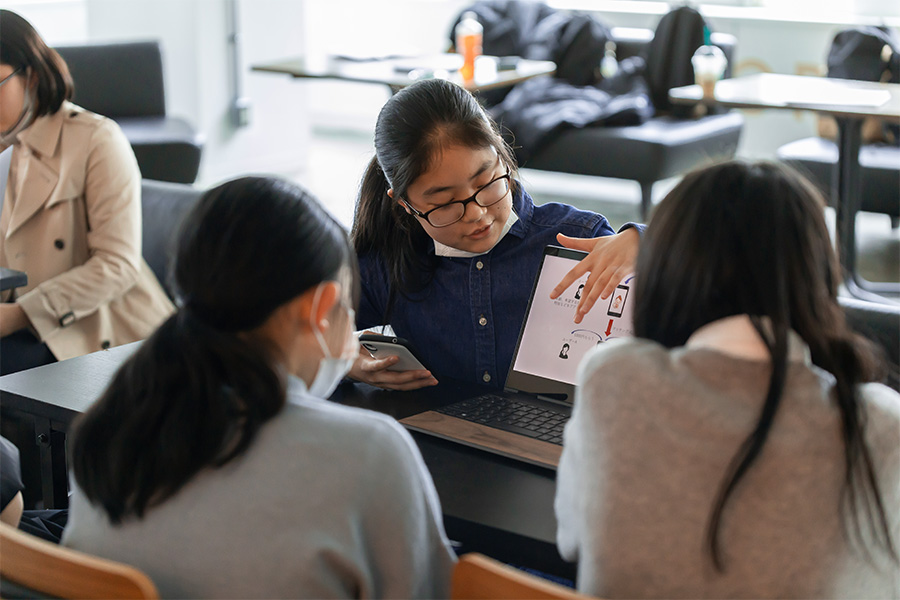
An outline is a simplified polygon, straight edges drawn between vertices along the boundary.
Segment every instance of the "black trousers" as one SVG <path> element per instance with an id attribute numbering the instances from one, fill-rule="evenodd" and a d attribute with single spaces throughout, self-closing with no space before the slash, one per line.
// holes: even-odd
<path id="1" fill-rule="evenodd" d="M 0 375 L 5 375 L 23 370 L 56 362 L 56 359 L 45 343 L 40 342 L 29 330 L 22 330 L 0 339 Z"/>

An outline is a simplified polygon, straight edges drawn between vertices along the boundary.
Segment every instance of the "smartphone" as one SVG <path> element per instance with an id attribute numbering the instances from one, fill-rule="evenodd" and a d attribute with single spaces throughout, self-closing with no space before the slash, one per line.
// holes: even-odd
<path id="1" fill-rule="evenodd" d="M 614 317 L 621 317 L 624 309 L 624 305 L 629 291 L 629 286 L 618 285 L 614 293 L 610 297 L 610 302 L 607 314 Z"/>
<path id="2" fill-rule="evenodd" d="M 368 333 L 359 335 L 359 341 L 362 347 L 366 349 L 373 358 L 382 359 L 391 356 L 399 356 L 399 361 L 387 369 L 391 371 L 426 370 L 425 366 L 416 358 L 405 339 L 399 337 Z"/>

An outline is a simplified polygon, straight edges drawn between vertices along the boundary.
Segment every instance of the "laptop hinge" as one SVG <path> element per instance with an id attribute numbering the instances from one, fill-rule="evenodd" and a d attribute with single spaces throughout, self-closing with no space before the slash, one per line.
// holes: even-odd
<path id="1" fill-rule="evenodd" d="M 568 394 L 564 393 L 558 393 L 554 394 L 538 394 L 537 398 L 541 400 L 557 403 L 566 403 L 568 399 Z"/>
<path id="2" fill-rule="evenodd" d="M 542 393 L 536 394 L 524 392 L 508 386 L 504 386 L 504 392 L 510 394 L 524 394 L 530 397 L 545 401 L 559 404 L 560 403 L 568 405 L 569 394 L 563 392 L 559 393 Z"/>

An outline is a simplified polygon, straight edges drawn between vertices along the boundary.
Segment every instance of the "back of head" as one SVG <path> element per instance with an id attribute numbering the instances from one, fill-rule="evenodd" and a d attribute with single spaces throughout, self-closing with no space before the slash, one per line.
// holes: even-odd
<path id="1" fill-rule="evenodd" d="M 845 463 L 844 496 L 838 500 L 853 531 L 870 531 L 872 540 L 897 561 L 865 435 L 866 412 L 855 384 L 875 379 L 881 366 L 870 344 L 850 330 L 837 300 L 838 267 L 824 221 L 823 200 L 812 184 L 786 166 L 766 162 L 752 163 L 733 161 L 698 170 L 686 176 L 660 204 L 642 241 L 636 268 L 634 319 L 635 334 L 670 347 L 682 346 L 697 329 L 713 321 L 735 315 L 749 315 L 771 357 L 772 372 L 758 421 L 734 456 L 723 478 L 707 531 L 710 554 L 716 567 L 722 571 L 718 532 L 725 505 L 735 487 L 759 457 L 782 401 L 788 374 L 788 334 L 793 329 L 808 345 L 813 363 L 835 376 L 833 398 L 841 417 Z"/>
<path id="2" fill-rule="evenodd" d="M 310 195 L 295 185 L 275 179 L 250 177 L 230 181 L 206 192 L 186 218 L 179 233 L 174 268 L 174 283 L 181 306 L 123 365 L 102 397 L 77 423 L 72 445 L 73 471 L 78 484 L 91 501 L 103 507 L 114 522 L 131 515 L 140 517 L 147 508 L 170 497 L 202 468 L 221 466 L 248 448 L 260 426 L 281 410 L 285 401 L 285 379 L 270 343 L 255 333 L 279 307 L 326 280 L 337 280 L 341 271 L 356 265 L 344 230 Z"/>
<path id="3" fill-rule="evenodd" d="M 637 266 L 635 334 L 657 341 L 668 347 L 683 345 L 694 331 L 713 320 L 740 314 L 768 317 L 775 325 L 791 327 L 809 342 L 823 326 L 841 313 L 836 301 L 837 267 L 823 215 L 823 200 L 811 184 L 784 166 L 773 163 L 731 161 L 688 174 L 659 206 L 642 243 Z"/>
<path id="4" fill-rule="evenodd" d="M 413 291 L 423 283 L 417 275 L 431 270 L 421 253 L 430 239 L 415 218 L 408 214 L 398 205 L 397 200 L 404 197 L 410 184 L 429 169 L 444 147 L 461 146 L 474 149 L 495 148 L 502 161 L 513 170 L 515 161 L 512 151 L 500 135 L 496 126 L 472 94 L 456 84 L 440 79 L 421 80 L 405 88 L 389 99 L 380 111 L 375 130 L 375 156 L 370 163 L 361 185 L 352 232 L 352 239 L 357 252 L 375 251 L 382 254 L 388 266 L 394 288 L 404 293 Z"/>
<path id="5" fill-rule="evenodd" d="M 173 272 L 175 293 L 184 309 L 220 330 L 228 332 L 248 331 L 259 326 L 277 307 L 323 281 L 336 278 L 337 271 L 351 260 L 344 230 L 313 197 L 294 184 L 278 179 L 259 177 L 245 177 L 225 183 L 207 192 L 186 219 L 179 233 Z"/>
<path id="6" fill-rule="evenodd" d="M 0 9 L 0 63 L 10 65 L 15 69 L 24 71 L 29 77 L 33 76 L 36 80 L 35 97 L 36 108 L 34 117 L 52 114 L 58 111 L 63 101 L 73 98 L 74 85 L 66 64 L 57 52 L 49 47 L 29 22 L 16 13 L 5 9 Z"/>

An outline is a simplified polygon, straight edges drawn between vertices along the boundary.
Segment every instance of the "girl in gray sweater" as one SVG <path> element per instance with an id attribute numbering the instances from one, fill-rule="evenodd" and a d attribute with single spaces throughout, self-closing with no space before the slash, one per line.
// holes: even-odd
<path id="1" fill-rule="evenodd" d="M 352 330 L 359 291 L 355 263 L 345 232 L 312 197 L 290 183 L 264 178 L 242 178 L 208 191 L 188 216 L 178 238 L 174 275 L 182 306 L 119 370 L 110 386 L 75 426 L 71 449 L 73 484 L 70 516 L 63 542 L 74 548 L 135 565 L 150 575 L 163 598 L 433 598 L 447 595 L 454 558 L 441 525 L 441 512 L 434 486 L 412 439 L 392 418 L 325 401 L 352 364 L 358 345 Z"/>
<path id="2" fill-rule="evenodd" d="M 578 562 L 578 589 L 607 598 L 898 598 L 900 591 L 896 540 L 900 539 L 900 394 L 876 382 L 882 371 L 870 344 L 850 331 L 835 296 L 839 277 L 823 215 L 823 200 L 810 184 L 786 168 L 774 164 L 730 162 L 690 174 L 660 204 L 641 244 L 634 293 L 634 339 L 615 340 L 598 346 L 580 366 L 576 404 L 565 434 L 556 501 L 559 549 L 565 558 Z"/>

